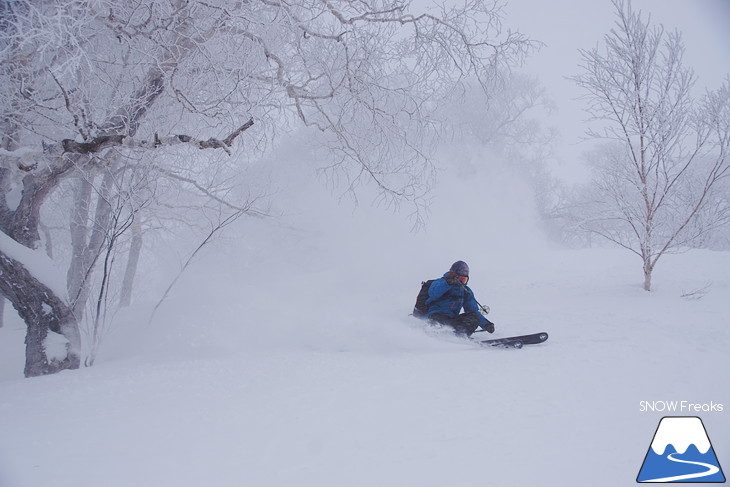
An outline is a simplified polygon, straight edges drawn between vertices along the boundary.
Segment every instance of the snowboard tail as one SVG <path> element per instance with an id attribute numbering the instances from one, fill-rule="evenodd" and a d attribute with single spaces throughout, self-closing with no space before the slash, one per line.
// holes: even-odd
<path id="1" fill-rule="evenodd" d="M 548 338 L 548 332 L 539 332 L 532 334 L 493 339 L 483 340 L 478 341 L 483 345 L 490 346 L 496 346 L 510 348 L 522 348 L 523 345 L 530 345 L 544 343 Z"/>

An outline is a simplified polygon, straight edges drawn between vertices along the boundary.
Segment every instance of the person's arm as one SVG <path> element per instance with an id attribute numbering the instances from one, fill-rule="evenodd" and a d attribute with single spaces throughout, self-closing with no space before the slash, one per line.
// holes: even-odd
<path id="1" fill-rule="evenodd" d="M 477 312 L 480 318 L 479 326 L 484 329 L 488 331 L 489 333 L 493 333 L 495 329 L 495 325 L 483 315 L 479 311 L 479 305 L 476 300 L 474 296 L 473 291 L 469 287 L 465 286 L 465 296 L 464 303 L 463 307 L 465 312 Z"/>
<path id="2" fill-rule="evenodd" d="M 475 298 L 472 290 L 468 286 L 464 286 L 465 290 L 464 299 L 464 303 L 463 308 L 465 312 L 479 312 L 479 306 Z"/>
<path id="3" fill-rule="evenodd" d="M 441 278 L 434 281 L 431 285 L 429 289 L 429 299 L 427 300 L 427 304 L 436 300 L 440 298 L 447 293 L 451 286 L 447 282 L 445 278 Z"/>

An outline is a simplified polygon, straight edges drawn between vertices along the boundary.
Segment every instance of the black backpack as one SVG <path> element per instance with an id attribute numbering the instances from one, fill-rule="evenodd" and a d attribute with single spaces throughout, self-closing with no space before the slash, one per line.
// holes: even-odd
<path id="1" fill-rule="evenodd" d="M 432 279 L 421 283 L 421 288 L 419 293 L 417 297 L 416 303 L 413 310 L 413 316 L 417 318 L 421 318 L 425 316 L 428 310 L 426 305 L 426 301 L 429 296 L 428 292 L 431 285 L 436 279 Z"/>

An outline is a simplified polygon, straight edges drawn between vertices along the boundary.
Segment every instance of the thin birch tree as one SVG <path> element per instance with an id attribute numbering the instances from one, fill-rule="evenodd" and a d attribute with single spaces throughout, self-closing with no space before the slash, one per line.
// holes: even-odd
<path id="1" fill-rule="evenodd" d="M 585 228 L 638 255 L 642 262 L 644 290 L 651 291 L 653 271 L 661 256 L 690 244 L 719 224 L 727 221 L 727 208 L 716 212 L 721 181 L 728 176 L 728 150 L 730 119 L 730 81 L 726 80 L 721 88 L 696 101 L 692 94 L 695 78 L 694 72 L 683 64 L 684 45 L 680 32 L 666 32 L 663 27 L 653 27 L 625 0 L 613 0 L 617 19 L 614 28 L 604 36 L 604 49 L 581 50 L 581 73 L 572 79 L 584 90 L 592 119 L 599 127 L 588 132 L 590 137 L 606 141 L 604 145 L 591 155 L 595 176 L 591 193 L 592 201 L 584 206 L 592 212 L 584 222 Z"/>

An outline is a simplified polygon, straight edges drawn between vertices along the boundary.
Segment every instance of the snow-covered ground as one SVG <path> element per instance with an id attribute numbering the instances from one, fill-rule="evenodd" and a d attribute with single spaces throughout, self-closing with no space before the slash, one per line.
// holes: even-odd
<path id="1" fill-rule="evenodd" d="M 149 307 L 139 305 L 122 317 L 94 367 L 33 379 L 22 379 L 23 326 L 9 309 L 0 336 L 0 487 L 318 486 L 613 486 L 633 484 L 661 416 L 669 415 L 701 416 L 722 466 L 730 466 L 730 252 L 696 251 L 667 256 L 656 268 L 654 292 L 642 291 L 640 259 L 617 249 L 561 250 L 542 242 L 524 194 L 506 172 L 485 182 L 473 177 L 437 190 L 428 231 L 413 235 L 403 228 L 403 216 L 365 207 L 352 214 L 350 208 L 322 204 L 330 196 L 300 189 L 287 203 L 290 221 L 276 228 L 269 222 L 247 222 L 194 264 L 148 326 Z M 549 342 L 519 350 L 485 349 L 429 329 L 408 316 L 422 280 L 439 276 L 458 258 L 469 262 L 477 299 L 491 306 L 498 336 L 548 330 Z M 723 404 L 723 411 L 642 412 L 642 401 L 686 401 L 697 405 Z"/>

